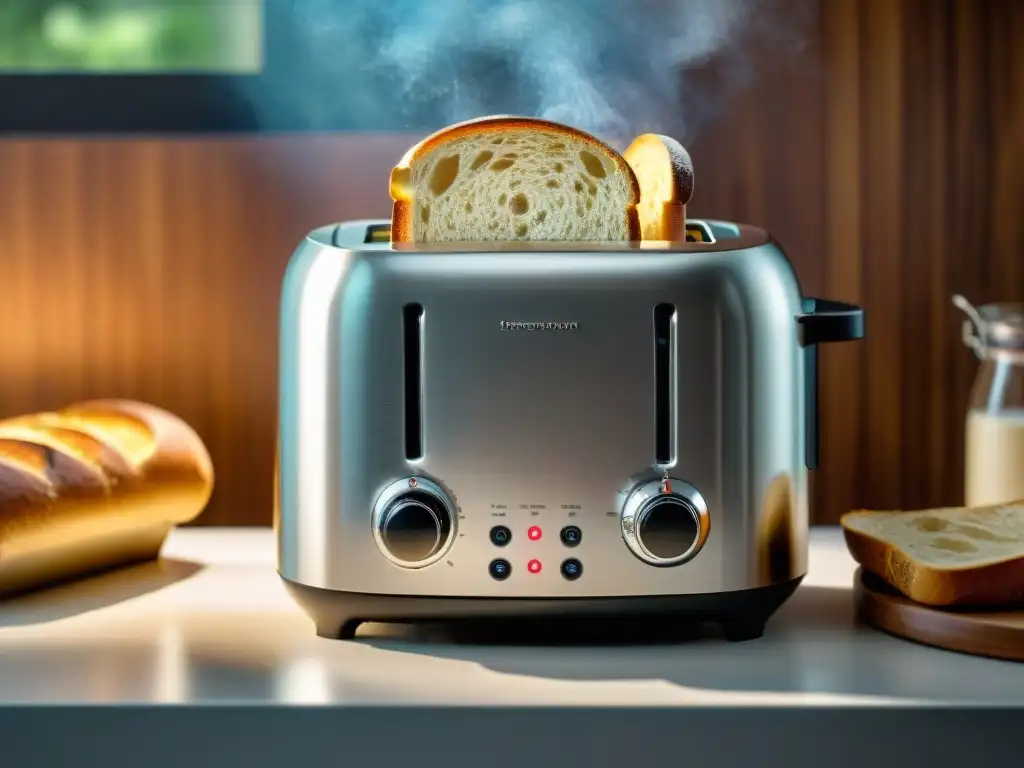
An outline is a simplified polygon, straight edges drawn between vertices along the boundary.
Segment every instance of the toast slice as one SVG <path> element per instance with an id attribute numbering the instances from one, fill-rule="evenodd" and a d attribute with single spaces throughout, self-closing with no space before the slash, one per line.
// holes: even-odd
<path id="1" fill-rule="evenodd" d="M 847 545 L 853 557 L 864 569 L 873 573 L 914 601 L 933 606 L 981 606 L 1012 605 L 1024 602 L 1024 505 L 1024 501 L 1008 504 L 970 508 L 963 507 L 904 512 L 853 511 L 840 519 Z"/>
<path id="2" fill-rule="evenodd" d="M 524 241 L 632 241 L 641 239 L 637 209 L 641 191 L 634 173 L 619 153 L 593 136 L 559 123 L 523 117 L 493 116 L 460 123 L 441 130 L 413 146 L 391 173 L 390 191 L 393 202 L 392 241 L 397 243 Z"/>
<path id="3" fill-rule="evenodd" d="M 678 141 L 663 135 L 649 133 L 638 136 L 624 152 L 624 157 L 634 171 L 640 186 L 640 202 L 638 208 L 643 240 L 684 241 L 686 237 L 686 204 L 691 200 L 694 184 L 694 173 L 691 159 L 687 151 Z"/>

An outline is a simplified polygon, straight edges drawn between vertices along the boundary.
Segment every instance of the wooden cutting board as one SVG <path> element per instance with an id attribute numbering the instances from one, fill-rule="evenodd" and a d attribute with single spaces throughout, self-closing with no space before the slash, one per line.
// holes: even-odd
<path id="1" fill-rule="evenodd" d="M 855 579 L 854 591 L 856 608 L 859 618 L 867 624 L 890 634 L 931 646 L 958 652 L 1015 661 L 1024 661 L 1024 609 L 1000 611 L 950 610 L 933 608 L 913 602 L 871 573 L 858 569 Z"/>

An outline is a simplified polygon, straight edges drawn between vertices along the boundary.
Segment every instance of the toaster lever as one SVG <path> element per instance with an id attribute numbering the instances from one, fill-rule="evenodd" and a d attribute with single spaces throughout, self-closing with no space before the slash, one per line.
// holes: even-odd
<path id="1" fill-rule="evenodd" d="M 796 317 L 799 344 L 803 347 L 805 374 L 805 464 L 810 471 L 817 468 L 819 456 L 818 360 L 817 344 L 857 340 L 864 338 L 864 311 L 861 307 L 843 302 L 814 298 L 804 298 L 803 303 L 803 313 Z"/>
<path id="2" fill-rule="evenodd" d="M 864 312 L 861 307 L 843 302 L 814 298 L 804 298 L 803 303 L 803 314 L 796 316 L 800 344 L 806 347 L 821 343 L 838 342 L 862 339 L 864 335 Z"/>

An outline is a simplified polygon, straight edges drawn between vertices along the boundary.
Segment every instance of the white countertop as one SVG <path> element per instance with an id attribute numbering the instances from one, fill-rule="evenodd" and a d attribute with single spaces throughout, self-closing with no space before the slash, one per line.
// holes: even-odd
<path id="1" fill-rule="evenodd" d="M 771 621 L 763 639 L 737 644 L 708 640 L 663 644 L 550 647 L 458 643 L 400 628 L 365 626 L 354 643 L 316 638 L 311 623 L 288 598 L 274 570 L 273 533 L 267 529 L 182 529 L 171 535 L 161 561 L 0 603 L 0 703 L 169 703 L 479 705 L 594 706 L 873 706 L 947 704 L 1024 705 L 1024 665 L 961 655 L 912 644 L 854 624 L 851 591 L 854 566 L 836 529 L 813 530 L 810 573 L 799 590 Z"/>

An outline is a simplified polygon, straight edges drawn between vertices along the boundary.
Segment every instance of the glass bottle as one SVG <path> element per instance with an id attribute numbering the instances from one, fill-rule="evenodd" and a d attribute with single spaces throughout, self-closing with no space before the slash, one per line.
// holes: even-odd
<path id="1" fill-rule="evenodd" d="M 975 308 L 962 296 L 953 296 L 953 303 L 968 315 L 962 331 L 963 342 L 975 352 L 981 364 L 974 381 L 968 406 L 965 435 L 965 505 L 980 506 L 1024 500 L 1024 305 L 1004 303 L 990 304 Z"/>

